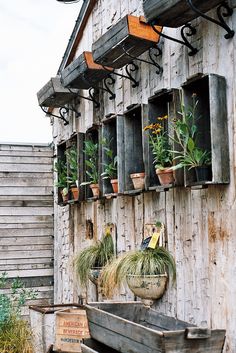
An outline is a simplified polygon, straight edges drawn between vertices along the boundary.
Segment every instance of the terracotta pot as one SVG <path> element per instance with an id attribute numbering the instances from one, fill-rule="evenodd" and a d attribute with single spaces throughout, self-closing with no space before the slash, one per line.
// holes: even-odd
<path id="1" fill-rule="evenodd" d="M 102 267 L 94 267 L 90 269 L 89 274 L 89 278 L 93 284 L 94 283 L 96 285 L 98 285 L 99 277 L 102 270 Z"/>
<path id="2" fill-rule="evenodd" d="M 156 169 L 156 173 L 159 179 L 161 185 L 173 184 L 174 182 L 174 175 L 173 170 L 169 168 L 164 168 L 166 169 Z"/>
<path id="3" fill-rule="evenodd" d="M 118 193 L 118 179 L 111 179 L 110 182 L 112 186 L 113 190 L 114 193 Z"/>
<path id="4" fill-rule="evenodd" d="M 142 191 L 145 187 L 145 173 L 143 172 L 139 173 L 136 173 L 130 174 L 130 176 L 132 180 L 134 187 L 134 189 L 142 189 Z"/>
<path id="5" fill-rule="evenodd" d="M 99 188 L 99 184 L 90 184 L 90 187 L 92 191 L 93 195 L 93 196 L 98 198 L 99 196 L 100 191 Z"/>
<path id="6" fill-rule="evenodd" d="M 130 289 L 134 294 L 140 298 L 144 299 L 148 299 L 155 300 L 160 298 L 164 293 L 166 288 L 167 282 L 168 277 L 167 274 L 161 274 L 159 275 L 144 275 L 146 276 L 138 275 L 127 275 L 126 277 L 127 283 Z"/>
<path id="7" fill-rule="evenodd" d="M 71 187 L 71 189 L 70 189 L 73 196 L 74 201 L 75 200 L 78 200 L 79 196 L 79 189 L 76 187 Z"/>

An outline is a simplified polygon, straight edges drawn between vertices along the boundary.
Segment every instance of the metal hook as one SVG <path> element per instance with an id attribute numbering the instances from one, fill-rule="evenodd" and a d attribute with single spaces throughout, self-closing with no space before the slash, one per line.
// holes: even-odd
<path id="1" fill-rule="evenodd" d="M 219 26 L 225 29 L 227 33 L 224 37 L 227 39 L 229 39 L 233 37 L 235 33 L 226 23 L 223 17 L 228 17 L 232 15 L 233 13 L 233 9 L 228 5 L 226 1 L 223 1 L 217 8 L 217 14 L 219 21 L 203 13 L 193 5 L 192 0 L 186 0 L 191 9 L 200 16 L 209 21 L 214 23 Z M 221 12 L 222 10 L 226 10 L 226 12 L 222 13 Z"/>
<path id="2" fill-rule="evenodd" d="M 157 28 L 153 25 L 151 25 L 153 30 L 159 35 L 165 38 L 181 44 L 187 46 L 190 50 L 191 51 L 187 54 L 190 56 L 191 56 L 195 55 L 198 51 L 198 49 L 194 48 L 190 43 L 186 37 L 184 32 L 187 28 L 190 31 L 185 34 L 189 37 L 195 34 L 196 34 L 196 30 L 190 23 L 186 23 L 181 29 L 181 36 L 183 40 L 180 40 L 176 38 L 171 37 L 167 35 L 162 32 L 157 30 Z"/>

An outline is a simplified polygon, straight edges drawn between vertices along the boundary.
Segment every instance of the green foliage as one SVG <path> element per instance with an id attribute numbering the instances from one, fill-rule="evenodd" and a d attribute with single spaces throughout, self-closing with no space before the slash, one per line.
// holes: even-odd
<path id="1" fill-rule="evenodd" d="M 54 171 L 57 172 L 57 181 L 55 182 L 55 186 L 59 188 L 67 189 L 67 167 L 65 162 L 62 158 L 58 157 L 57 162 L 55 162 L 54 167 Z"/>
<path id="2" fill-rule="evenodd" d="M 130 251 L 120 256 L 109 263 L 105 267 L 102 273 L 102 285 L 103 291 L 105 296 L 111 297 L 115 289 L 115 288 L 119 288 L 126 278 L 126 274 L 137 275 L 156 275 L 166 273 L 170 276 L 175 280 L 176 274 L 176 267 L 174 259 L 170 252 L 163 247 L 159 247 L 154 249 L 149 248 L 142 250 Z"/>
<path id="3" fill-rule="evenodd" d="M 84 141 L 84 147 L 85 145 L 84 151 L 86 158 L 85 163 L 87 168 L 86 173 L 89 178 L 89 181 L 81 183 L 81 185 L 96 184 L 98 183 L 99 176 L 98 173 L 98 143 L 95 143 L 91 140 L 88 140 Z"/>
<path id="4" fill-rule="evenodd" d="M 150 135 L 150 144 L 152 149 L 153 157 L 154 155 L 153 165 L 154 163 L 156 169 L 163 169 L 167 167 L 171 167 L 173 163 L 173 153 L 169 150 L 171 150 L 171 146 L 170 146 L 167 134 L 163 131 L 162 133 L 154 135 Z"/>
<path id="5" fill-rule="evenodd" d="M 78 155 L 77 148 L 76 146 L 72 146 L 66 151 L 66 155 L 68 167 L 68 174 L 67 179 L 68 183 L 72 185 L 76 185 L 78 178 Z"/>
<path id="6" fill-rule="evenodd" d="M 111 148 L 110 146 L 112 140 L 108 141 L 104 138 L 101 143 L 102 143 L 105 154 L 107 158 L 107 162 L 102 164 L 104 165 L 104 172 L 100 175 L 104 178 L 102 179 L 116 179 L 117 177 L 117 156 L 114 156 L 114 152 Z"/>
<path id="7" fill-rule="evenodd" d="M 200 166 L 207 166 L 211 164 L 211 152 L 198 146 L 198 131 L 196 123 L 197 120 L 196 113 L 198 102 L 196 99 L 195 95 L 193 95 L 193 103 L 191 107 L 186 108 L 183 102 L 183 98 L 181 101 L 181 113 L 182 118 L 176 121 L 173 126 L 175 133 L 175 142 L 180 146 L 181 150 L 179 151 L 173 151 L 175 158 L 178 162 L 180 166 L 185 167 L 189 169 Z"/>
<path id="8" fill-rule="evenodd" d="M 86 284 L 89 274 L 90 269 L 94 267 L 102 267 L 106 265 L 110 261 L 114 255 L 114 246 L 112 237 L 109 232 L 102 237 L 101 241 L 97 241 L 95 244 L 88 247 L 83 250 L 77 255 L 75 259 L 75 263 L 76 271 L 79 277 L 81 284 L 84 285 Z"/>

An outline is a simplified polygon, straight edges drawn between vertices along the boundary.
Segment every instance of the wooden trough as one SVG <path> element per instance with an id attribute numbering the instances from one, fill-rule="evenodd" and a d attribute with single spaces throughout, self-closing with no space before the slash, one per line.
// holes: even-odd
<path id="1" fill-rule="evenodd" d="M 225 330 L 221 329 L 210 329 L 197 327 L 188 323 L 163 315 L 139 302 L 117 302 L 115 303 L 92 303 L 85 305 L 91 337 L 96 340 L 122 353 L 181 353 L 221 353 L 224 344 L 225 334 Z"/>
<path id="2" fill-rule="evenodd" d="M 143 0 L 143 7 L 144 13 L 146 20 L 150 23 L 168 27 L 179 27 L 196 18 L 200 16 L 191 9 L 186 0 Z M 199 10 L 204 13 L 210 10 L 221 3 L 222 3 L 222 0 L 193 0 L 193 5 Z"/>
<path id="3" fill-rule="evenodd" d="M 69 89 L 63 87 L 60 81 L 59 75 L 50 79 L 48 83 L 40 89 L 40 90 L 37 94 L 39 105 L 45 107 L 61 107 L 67 104 L 68 103 L 77 96 L 78 92 L 77 90 L 70 91 Z"/>
<path id="4" fill-rule="evenodd" d="M 127 15 L 113 26 L 96 41 L 93 43 L 92 50 L 94 59 L 97 63 L 117 69 L 133 61 L 133 57 L 137 58 L 146 51 L 157 44 L 159 40 L 159 35 L 153 31 L 152 27 L 148 25 L 143 17 L 139 17 Z M 126 50 L 132 57 L 125 53 Z M 161 27 L 156 27 L 160 30 L 161 30 Z"/>
<path id="5" fill-rule="evenodd" d="M 61 79 L 63 86 L 69 88 L 88 89 L 92 87 L 97 85 L 99 81 L 101 81 L 108 76 L 110 72 L 109 68 L 104 68 L 100 65 L 94 62 L 93 57 L 91 52 L 85 51 L 61 72 Z"/>

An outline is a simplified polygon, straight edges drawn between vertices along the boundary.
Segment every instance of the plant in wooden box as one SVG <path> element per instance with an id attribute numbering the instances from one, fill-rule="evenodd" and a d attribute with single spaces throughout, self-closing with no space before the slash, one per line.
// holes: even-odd
<path id="1" fill-rule="evenodd" d="M 211 151 L 204 148 L 199 147 L 199 137 L 198 128 L 196 123 L 199 118 L 200 117 L 196 117 L 196 112 L 198 101 L 196 98 L 196 94 L 192 94 L 192 104 L 190 107 L 186 108 L 183 101 L 183 97 L 181 100 L 181 119 L 174 121 L 173 127 L 175 134 L 174 140 L 180 147 L 179 151 L 174 150 L 173 152 L 175 155 L 174 159 L 178 161 L 178 166 L 188 168 L 188 170 L 195 169 L 197 181 L 204 181 L 209 180 L 211 171 L 210 169 L 211 161 Z"/>
<path id="2" fill-rule="evenodd" d="M 173 163 L 174 156 L 170 146 L 169 137 L 167 133 L 164 129 L 164 122 L 168 119 L 167 115 L 161 117 L 157 117 L 157 122 L 151 124 L 145 127 L 143 131 L 149 131 L 149 139 L 152 152 L 153 156 L 153 163 L 155 167 L 156 173 L 159 179 L 161 185 L 172 184 L 174 183 L 174 172 L 173 174 L 174 169 L 178 168 L 178 166 L 174 166 Z"/>
<path id="3" fill-rule="evenodd" d="M 105 152 L 105 155 L 107 160 L 104 164 L 103 162 L 104 170 L 104 171 L 101 175 L 103 179 L 109 179 L 112 186 L 113 190 L 114 193 L 118 193 L 118 188 L 117 169 L 117 156 L 114 156 L 114 151 L 110 148 L 111 141 L 108 141 L 104 138 L 102 141 L 103 148 Z"/>
<path id="4" fill-rule="evenodd" d="M 81 284 L 85 286 L 89 278 L 93 283 L 97 284 L 99 275 L 101 270 L 114 256 L 114 245 L 111 233 L 107 232 L 103 235 L 102 239 L 98 241 L 94 244 L 88 247 L 83 250 L 76 256 L 75 261 L 75 268 Z"/>
<path id="5" fill-rule="evenodd" d="M 115 289 L 120 287 L 125 280 L 126 282 L 133 293 L 137 296 L 145 300 L 156 300 L 162 296 L 166 288 L 167 281 L 170 276 L 175 280 L 176 274 L 176 268 L 174 259 L 170 252 L 163 247 L 157 247 L 155 242 L 152 238 L 145 248 L 140 250 L 130 251 L 116 258 L 106 265 L 102 273 L 101 282 L 102 289 L 105 296 L 110 297 L 113 295 Z"/>
<path id="6" fill-rule="evenodd" d="M 67 179 L 69 186 L 70 184 L 70 189 L 74 200 L 78 200 L 79 195 L 78 180 L 78 156 L 77 147 L 74 145 L 71 147 L 65 152 L 67 160 L 68 168 L 68 174 Z"/>
<path id="7" fill-rule="evenodd" d="M 68 200 L 68 193 L 67 174 L 67 169 L 66 162 L 60 157 L 59 156 L 56 163 L 55 161 L 54 170 L 56 173 L 57 171 L 57 179 L 55 183 L 55 185 L 58 189 L 61 195 L 63 202 L 67 202 Z"/>
<path id="8" fill-rule="evenodd" d="M 89 140 L 84 141 L 84 146 L 85 146 L 84 150 L 85 156 L 85 163 L 87 168 L 86 171 L 86 175 L 88 176 L 89 180 L 84 182 L 80 184 L 81 186 L 88 185 L 89 185 L 92 191 L 94 197 L 99 197 L 99 192 L 100 194 L 98 180 L 99 182 L 98 163 L 98 143 L 96 143 L 89 139 Z"/>

